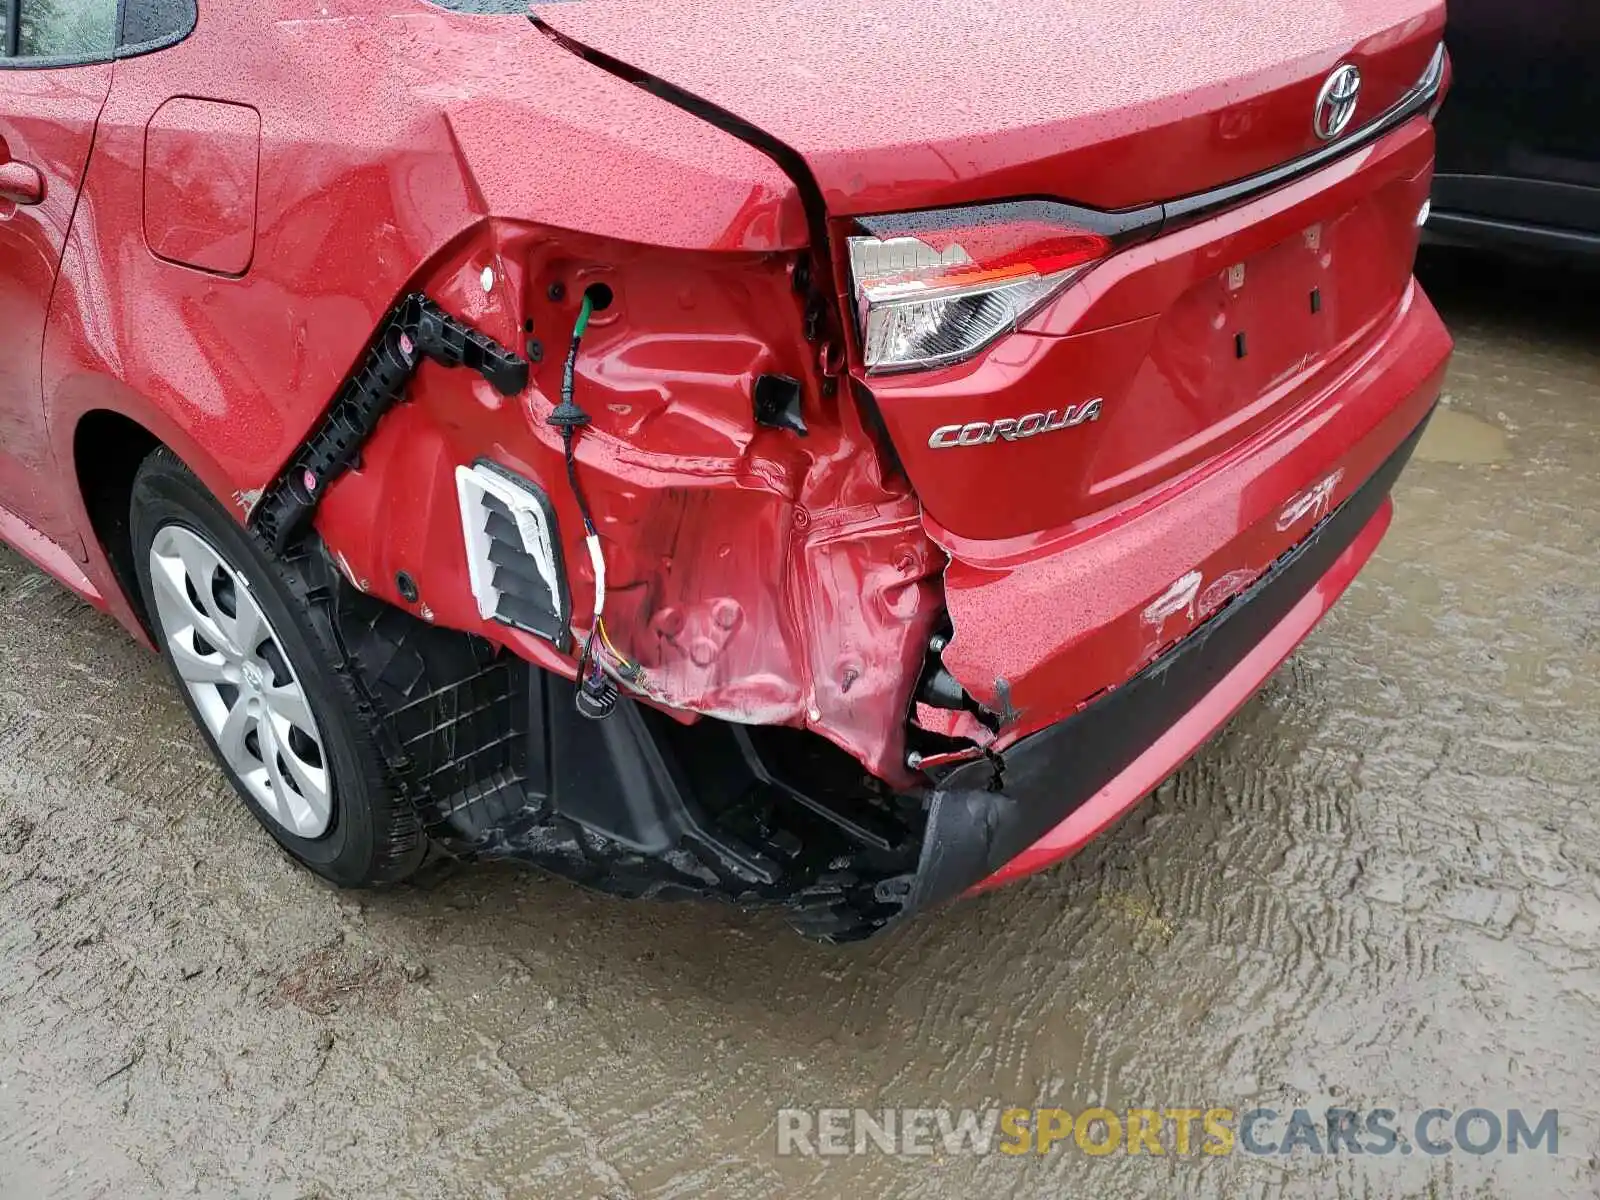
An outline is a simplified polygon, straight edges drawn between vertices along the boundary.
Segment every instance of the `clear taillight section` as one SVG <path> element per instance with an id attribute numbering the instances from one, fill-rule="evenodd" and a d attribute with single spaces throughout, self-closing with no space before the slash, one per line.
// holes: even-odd
<path id="1" fill-rule="evenodd" d="M 1436 51 L 1424 76 L 1417 86 L 1419 90 L 1434 93 L 1434 99 L 1428 110 L 1428 118 L 1431 123 L 1436 120 L 1449 90 L 1451 65 L 1445 43 L 1441 42 Z"/>
<path id="2" fill-rule="evenodd" d="M 849 252 L 866 369 L 874 373 L 948 365 L 979 352 L 1111 252 L 1112 240 L 1104 234 L 1053 219 L 1053 205 L 1022 203 L 863 220 L 867 234 L 849 238 Z"/>

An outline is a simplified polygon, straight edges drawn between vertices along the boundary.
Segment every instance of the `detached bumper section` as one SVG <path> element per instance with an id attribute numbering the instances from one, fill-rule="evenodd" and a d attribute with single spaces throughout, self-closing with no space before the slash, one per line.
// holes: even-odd
<path id="1" fill-rule="evenodd" d="M 420 813 L 435 838 L 461 857 L 516 860 L 541 867 L 596 889 L 632 897 L 710 896 L 745 906 L 779 907 L 802 933 L 835 943 L 868 937 L 893 921 L 981 886 L 1046 866 L 1088 839 L 1072 832 L 1087 813 L 1090 833 L 1106 825 L 1180 765 L 1308 632 L 1371 553 L 1387 524 L 1389 492 L 1421 433 L 1420 425 L 1368 480 L 1246 590 L 1142 673 L 1070 718 L 1018 742 L 1002 754 L 956 766 L 927 794 L 895 793 L 835 747 L 804 731 L 703 720 L 690 726 L 627 699 L 606 722 L 584 721 L 573 711 L 573 684 L 504 655 L 425 672 L 435 685 L 420 689 L 411 670 L 400 692 L 375 675 L 369 684 L 413 773 Z M 428 629 L 417 636 L 448 637 L 447 631 Z M 395 672 L 389 658 L 377 670 Z"/>
<path id="2" fill-rule="evenodd" d="M 1258 687 L 1329 606 L 1371 552 L 1387 524 L 1389 494 L 1427 424 L 1426 419 L 1367 482 L 1283 556 L 1258 581 L 1136 677 L 1073 716 L 1023 740 L 994 760 L 965 763 L 944 777 L 930 799 L 923 850 L 907 901 L 907 910 L 938 904 L 991 881 L 1003 882 L 1050 865 L 1087 839 L 1062 828 L 1087 804 L 1108 792 L 1113 808 L 1094 815 L 1095 830 L 1140 799 L 1149 786 L 1116 787 L 1124 775 L 1181 720 L 1216 699 L 1205 726 L 1138 782 L 1152 786 L 1173 770 Z M 1235 671 L 1285 623 L 1319 583 L 1336 573 L 1338 585 L 1262 667 L 1259 676 L 1225 686 Z M 1037 845 L 1055 830 L 1063 830 L 1048 847 Z"/>
<path id="3" fill-rule="evenodd" d="M 801 932 L 832 942 L 865 938 L 904 915 L 1044 866 L 1074 849 L 1170 774 L 1262 682 L 1330 605 L 1371 552 L 1388 519 L 1387 496 L 1422 431 L 1420 424 L 1350 497 L 1223 607 L 1139 674 L 1070 717 L 979 759 L 929 772 L 933 790 L 895 790 L 848 753 L 812 732 L 776 724 L 745 726 L 710 718 L 687 724 L 635 700 L 622 699 L 602 723 L 577 716 L 573 684 L 468 633 L 423 621 L 374 597 L 324 554 L 330 606 L 364 692 L 386 729 L 384 753 L 429 835 L 458 856 L 517 860 L 626 896 L 707 896 L 749 906 L 780 907 Z M 398 304 L 320 426 L 258 506 L 251 524 L 273 545 L 299 542 L 327 487 L 357 463 L 372 429 L 401 398 L 420 358 L 473 370 L 506 395 L 527 384 L 528 363 L 415 294 Z M 530 481 L 483 462 L 455 471 L 479 620 L 527 630 L 561 647 L 566 641 L 571 610 L 550 505 Z M 1396 422 L 1358 457 L 1368 469 L 1405 424 Z"/>

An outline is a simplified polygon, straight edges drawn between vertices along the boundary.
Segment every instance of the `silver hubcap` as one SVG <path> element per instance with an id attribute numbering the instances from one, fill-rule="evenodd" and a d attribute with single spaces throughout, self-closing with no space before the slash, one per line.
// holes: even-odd
<path id="1" fill-rule="evenodd" d="M 331 785 L 321 736 L 304 690 L 247 581 L 198 532 L 171 524 L 158 531 L 150 548 L 150 569 L 160 630 L 168 651 L 220 753 L 263 810 L 280 826 L 301 838 L 314 839 L 326 833 L 332 818 Z"/>

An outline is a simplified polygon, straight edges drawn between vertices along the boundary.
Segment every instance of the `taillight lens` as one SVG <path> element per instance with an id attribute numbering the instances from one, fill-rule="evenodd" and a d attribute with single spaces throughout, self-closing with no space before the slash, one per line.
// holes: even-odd
<path id="1" fill-rule="evenodd" d="M 1428 118 L 1430 122 L 1435 121 L 1442 107 L 1449 88 L 1451 66 L 1446 46 L 1441 41 L 1423 77 L 1417 86 L 1420 91 L 1434 93 L 1435 97 L 1428 110 Z"/>
<path id="2" fill-rule="evenodd" d="M 944 366 L 970 356 L 1020 324 L 1029 314 L 1109 254 L 1113 244 L 1110 236 L 1057 219 L 1053 204 L 1025 203 L 861 220 L 867 235 L 849 237 L 849 250 L 865 364 L 869 373 Z"/>

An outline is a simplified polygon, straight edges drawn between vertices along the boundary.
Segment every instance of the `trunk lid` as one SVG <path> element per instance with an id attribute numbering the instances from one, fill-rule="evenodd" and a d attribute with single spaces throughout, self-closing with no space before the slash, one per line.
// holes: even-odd
<path id="1" fill-rule="evenodd" d="M 581 0 L 536 8 L 536 18 L 579 51 L 586 49 L 699 99 L 709 120 L 746 122 L 774 156 L 800 156 L 821 189 L 835 251 L 872 216 L 1043 197 L 1119 222 L 1159 214 L 1147 240 L 1117 248 L 1064 291 L 976 354 L 948 365 L 862 375 L 935 539 L 971 563 L 1067 542 L 1119 513 L 1156 503 L 1303 406 L 1361 359 L 1407 292 L 1435 145 L 1431 125 L 1419 115 L 1370 140 L 1351 136 L 1400 104 L 1428 73 L 1444 29 L 1439 0 L 1210 0 L 1073 0 L 1045 5 L 933 5 L 902 0 L 797 0 L 734 11 L 702 0 L 663 0 L 647 5 Z M 1341 64 L 1356 64 L 1363 77 L 1356 108 L 1339 138 L 1325 142 L 1315 128 L 1319 94 Z M 1262 192 L 1225 187 L 1324 149 L 1326 164 Z"/>
<path id="2" fill-rule="evenodd" d="M 848 216 L 1024 196 L 1051 196 L 1112 210 L 1189 195 L 1281 164 L 1320 146 L 1311 118 L 1328 72 L 1345 61 L 1361 67 L 1364 84 L 1352 129 L 1381 114 L 1418 81 L 1442 35 L 1444 14 L 1438 0 L 1328 0 L 1263 4 L 1256 0 L 1076 0 L 1072 3 L 937 5 L 921 0 L 788 0 L 733 9 L 707 0 L 669 0 L 641 3 L 578 2 L 534 5 L 535 20 L 580 49 L 592 49 L 721 109 L 799 153 L 816 180 L 832 216 Z"/>
<path id="3" fill-rule="evenodd" d="M 1190 486 L 1271 426 L 1303 420 L 1307 404 L 1363 362 L 1407 293 L 1431 178 L 1434 130 L 1422 115 L 1303 178 L 1198 222 L 1113 254 L 1012 332 L 966 361 L 944 368 L 865 377 L 937 540 L 972 562 L 1070 540 L 1097 524 Z"/>

